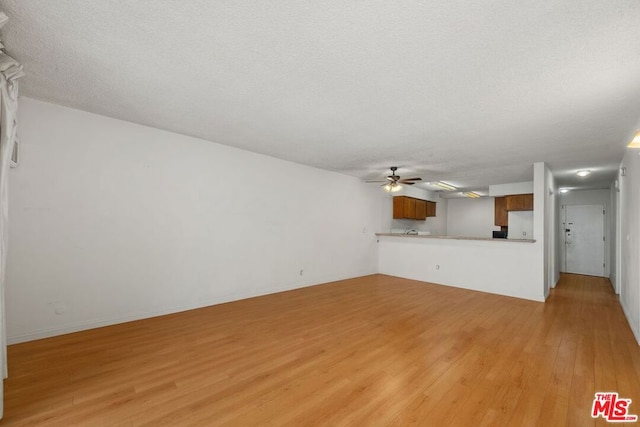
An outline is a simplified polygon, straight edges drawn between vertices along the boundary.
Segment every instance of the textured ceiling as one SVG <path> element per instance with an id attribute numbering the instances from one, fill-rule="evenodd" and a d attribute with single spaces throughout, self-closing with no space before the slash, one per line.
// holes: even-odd
<path id="1" fill-rule="evenodd" d="M 425 180 L 443 180 L 471 189 L 494 184 L 532 180 L 532 162 L 546 161 L 562 185 L 608 185 L 623 155 L 625 146 L 640 125 L 640 2 L 636 0 L 532 1 L 483 0 L 475 2 L 452 0 L 390 2 L 298 1 L 262 2 L 241 0 L 219 1 L 10 0 L 0 4 L 11 19 L 1 32 L 7 51 L 23 63 L 27 76 L 20 82 L 23 95 L 192 136 L 367 179 L 388 175 L 388 166 L 400 165 L 399 174 L 419 175 Z M 595 173 L 577 182 L 573 172 L 586 167 Z"/>

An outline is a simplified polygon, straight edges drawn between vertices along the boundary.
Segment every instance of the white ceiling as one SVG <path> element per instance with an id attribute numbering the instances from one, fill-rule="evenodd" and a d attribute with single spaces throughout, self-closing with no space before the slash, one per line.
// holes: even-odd
<path id="1" fill-rule="evenodd" d="M 0 6 L 11 18 L 1 33 L 8 52 L 23 63 L 27 76 L 20 82 L 23 95 L 282 158 L 367 179 L 388 175 L 388 166 L 400 166 L 399 175 L 421 176 L 425 181 L 442 180 L 471 189 L 502 183 L 532 180 L 532 162 L 546 161 L 562 185 L 602 186 L 611 182 L 627 143 L 640 125 L 640 4 L 639 0 L 564 0 L 482 1 L 440 0 L 392 2 L 296 1 L 264 2 L 241 0 L 224 1 L 2 0 Z M 586 167 L 595 173 L 577 182 L 573 172 Z"/>

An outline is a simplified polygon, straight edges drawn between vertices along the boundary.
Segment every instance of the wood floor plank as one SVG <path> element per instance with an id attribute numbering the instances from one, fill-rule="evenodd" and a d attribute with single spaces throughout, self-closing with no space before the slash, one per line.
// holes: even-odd
<path id="1" fill-rule="evenodd" d="M 10 346 L 8 350 L 10 377 L 5 383 L 5 416 L 1 426 L 49 425 L 128 426 L 366 425 L 539 426 L 604 425 L 605 421 L 590 416 L 595 391 L 617 391 L 621 397 L 632 399 L 631 413 L 640 413 L 640 349 L 631 332 L 608 279 L 564 274 L 545 304 L 381 275 L 373 275 Z"/>

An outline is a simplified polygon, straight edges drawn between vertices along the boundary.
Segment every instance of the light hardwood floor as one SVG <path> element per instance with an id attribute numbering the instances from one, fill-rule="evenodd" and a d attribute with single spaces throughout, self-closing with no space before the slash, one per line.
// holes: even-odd
<path id="1" fill-rule="evenodd" d="M 545 304 L 379 275 L 375 275 L 261 297 L 145 320 L 10 346 L 8 350 L 10 377 L 5 383 L 5 418 L 0 425 L 172 426 L 193 425 L 346 425 L 519 426 L 606 425 L 602 418 L 595 422 L 589 415 L 595 391 L 614 391 L 632 400 L 631 413 L 640 414 L 640 351 L 607 279 L 565 274 Z"/>

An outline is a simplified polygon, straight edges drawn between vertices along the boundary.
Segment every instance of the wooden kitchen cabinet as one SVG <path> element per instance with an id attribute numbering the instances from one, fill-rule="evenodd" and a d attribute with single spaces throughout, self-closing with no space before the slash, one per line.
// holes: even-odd
<path id="1" fill-rule="evenodd" d="M 494 202 L 494 207 L 495 211 L 494 218 L 494 224 L 497 226 L 504 226 L 504 227 L 508 226 L 508 212 L 506 209 L 506 197 L 495 197 Z"/>
<path id="2" fill-rule="evenodd" d="M 404 217 L 404 199 L 401 197 L 394 197 L 393 200 L 393 219 L 403 219 Z"/>
<path id="3" fill-rule="evenodd" d="M 533 194 L 520 194 L 518 195 L 513 195 L 505 196 L 506 202 L 506 211 L 533 211 Z"/>
<path id="4" fill-rule="evenodd" d="M 414 219 L 416 219 L 416 199 L 411 198 L 409 197 L 405 197 L 404 200 L 404 212 L 405 218 Z"/>
<path id="5" fill-rule="evenodd" d="M 427 201 L 423 200 L 416 199 L 415 202 L 415 219 L 418 220 L 425 220 L 427 216 Z"/>
<path id="6" fill-rule="evenodd" d="M 424 220 L 428 217 L 432 217 L 436 215 L 435 202 L 426 201 L 405 196 L 397 196 L 393 198 L 393 219 L 403 219 Z"/>
<path id="7" fill-rule="evenodd" d="M 436 202 L 426 201 L 426 217 L 435 217 L 436 215 Z"/>

